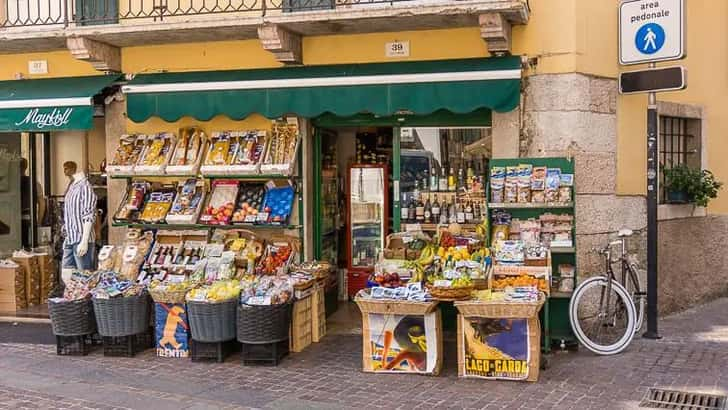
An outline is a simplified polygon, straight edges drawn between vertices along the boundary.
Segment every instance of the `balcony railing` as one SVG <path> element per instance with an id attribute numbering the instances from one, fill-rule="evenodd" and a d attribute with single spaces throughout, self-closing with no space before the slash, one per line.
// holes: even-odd
<path id="1" fill-rule="evenodd" d="M 147 19 L 158 21 L 170 18 L 216 14 L 237 13 L 247 17 L 259 17 L 275 14 L 337 9 L 375 5 L 391 5 L 413 1 L 448 4 L 447 0 L 0 0 L 0 28 L 39 26 L 56 26 L 111 24 L 119 23 L 126 20 Z"/>

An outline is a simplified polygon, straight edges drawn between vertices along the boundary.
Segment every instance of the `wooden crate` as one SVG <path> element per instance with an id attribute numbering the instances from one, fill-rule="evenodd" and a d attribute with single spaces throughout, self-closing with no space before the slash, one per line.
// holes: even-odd
<path id="1" fill-rule="evenodd" d="M 355 300 L 362 313 L 362 360 L 363 372 L 409 374 L 438 375 L 441 371 L 443 360 L 442 320 L 437 301 L 425 302 L 419 302 L 388 300 L 377 300 L 357 298 Z M 395 342 L 398 346 L 396 329 L 404 321 L 410 322 L 417 321 L 424 325 L 426 348 L 426 352 L 419 349 L 410 350 L 410 360 L 415 357 L 426 360 L 423 367 L 416 367 L 411 365 L 407 368 L 395 367 L 394 359 L 389 353 L 393 353 Z M 403 352 L 404 346 L 399 346 L 400 352 Z"/>
<path id="2" fill-rule="evenodd" d="M 326 320 L 325 297 L 325 286 L 318 285 L 312 296 L 312 342 L 319 342 L 326 335 Z"/>
<path id="3" fill-rule="evenodd" d="M 309 296 L 294 302 L 291 325 L 290 351 L 295 352 L 301 352 L 312 343 L 312 324 L 313 298 Z"/>
<path id="4" fill-rule="evenodd" d="M 538 380 L 540 367 L 541 351 L 540 345 L 541 335 L 541 330 L 538 316 L 525 319 L 516 319 L 524 322 L 527 330 L 528 354 L 525 359 L 507 358 L 498 359 L 492 358 L 473 357 L 466 354 L 466 339 L 474 337 L 472 321 L 485 319 L 498 320 L 494 318 L 466 317 L 462 314 L 458 314 L 457 323 L 457 344 L 458 366 L 458 377 L 475 378 L 494 380 L 509 380 L 534 382 Z M 500 354 L 496 347 L 484 345 L 480 349 L 491 349 L 496 355 Z M 509 370 L 514 372 L 509 374 Z"/>
<path id="5" fill-rule="evenodd" d="M 18 310 L 27 308 L 27 300 L 25 288 L 26 283 L 25 276 L 25 270 L 18 266 L 0 266 L 0 312 L 7 313 L 14 313 Z"/>
<path id="6" fill-rule="evenodd" d="M 27 304 L 28 307 L 39 305 L 41 302 L 41 296 L 40 287 L 41 280 L 40 267 L 36 256 L 16 257 L 12 258 L 14 262 L 18 264 L 25 271 L 25 292 Z"/>

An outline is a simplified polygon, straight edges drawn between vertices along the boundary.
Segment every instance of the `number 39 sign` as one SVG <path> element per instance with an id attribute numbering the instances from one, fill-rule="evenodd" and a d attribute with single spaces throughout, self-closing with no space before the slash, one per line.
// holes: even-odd
<path id="1" fill-rule="evenodd" d="M 385 43 L 385 53 L 386 57 L 392 58 L 405 57 L 409 57 L 410 53 L 410 48 L 409 41 L 394 41 L 396 42 Z"/>

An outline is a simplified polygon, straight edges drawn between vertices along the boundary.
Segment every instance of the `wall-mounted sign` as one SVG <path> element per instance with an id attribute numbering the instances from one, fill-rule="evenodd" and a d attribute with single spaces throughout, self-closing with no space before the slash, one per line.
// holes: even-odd
<path id="1" fill-rule="evenodd" d="M 73 107 L 53 107 L 31 108 L 16 108 L 0 110 L 0 130 L 7 131 L 44 131 L 67 130 L 80 130 L 92 128 L 92 106 L 75 106 Z"/>
<path id="2" fill-rule="evenodd" d="M 396 41 L 394 42 L 390 42 L 385 44 L 385 53 L 386 57 L 393 58 L 410 57 L 410 46 L 409 41 Z"/>
<path id="3" fill-rule="evenodd" d="M 686 16 L 684 4 L 684 0 L 623 0 L 619 7 L 619 54 L 620 64 L 626 65 L 661 61 L 682 59 L 685 55 L 685 36 Z"/>
<path id="4" fill-rule="evenodd" d="M 626 72 L 620 73 L 619 82 L 619 89 L 621 94 L 669 91 L 681 90 L 686 88 L 687 84 L 687 72 L 685 68 L 681 66 L 674 66 L 672 67 L 660 68 Z"/>
<path id="5" fill-rule="evenodd" d="M 28 70 L 29 74 L 33 75 L 48 74 L 48 65 L 47 60 L 32 60 L 28 62 Z"/>

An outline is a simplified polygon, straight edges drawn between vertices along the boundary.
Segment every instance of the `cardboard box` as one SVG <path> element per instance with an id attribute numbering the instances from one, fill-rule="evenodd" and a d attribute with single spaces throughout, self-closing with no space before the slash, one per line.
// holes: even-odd
<path id="1" fill-rule="evenodd" d="M 12 257 L 13 261 L 19 265 L 25 271 L 25 292 L 27 304 L 28 307 L 39 305 L 41 302 L 40 292 L 41 284 L 41 280 L 40 267 L 38 262 L 39 258 L 35 256 L 24 256 L 22 257 Z"/>
<path id="2" fill-rule="evenodd" d="M 44 304 L 47 302 L 49 295 L 56 286 L 58 279 L 58 265 L 52 256 L 48 254 L 37 254 L 36 257 L 38 258 L 40 270 L 40 303 Z"/>
<path id="3" fill-rule="evenodd" d="M 27 308 L 27 301 L 25 288 L 26 282 L 24 269 L 17 265 L 4 265 L 0 267 L 0 312 L 7 313 L 14 313 L 18 310 Z"/>

